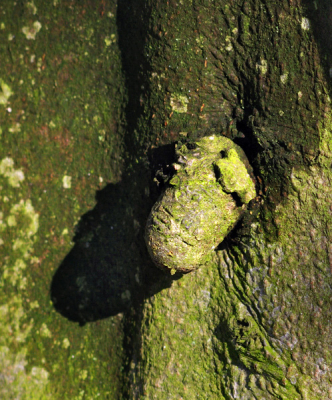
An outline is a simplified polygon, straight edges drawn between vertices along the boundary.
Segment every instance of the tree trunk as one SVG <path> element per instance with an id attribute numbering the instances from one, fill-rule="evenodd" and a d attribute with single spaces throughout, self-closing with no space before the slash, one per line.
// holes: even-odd
<path id="1" fill-rule="evenodd" d="M 66 0 L 55 1 L 33 0 L 0 2 L 0 236 L 0 399 L 116 399 L 121 386 L 122 338 L 121 315 L 81 326 L 71 320 L 84 322 L 102 318 L 108 306 L 102 287 L 110 267 L 93 259 L 92 267 L 89 271 L 84 263 L 75 263 L 64 271 L 59 266 L 73 245 L 74 228 L 81 216 L 95 205 L 96 190 L 120 179 L 122 162 L 122 139 L 121 118 L 123 99 L 123 82 L 121 76 L 121 61 L 117 43 L 116 1 Z M 63 271 L 57 307 L 65 306 L 65 314 L 71 321 L 57 313 L 50 299 L 50 286 Z M 90 307 L 92 297 L 102 298 L 101 306 Z M 77 310 L 84 313 L 84 321 L 78 319 Z M 90 244 L 86 237 L 84 244 L 87 250 Z M 91 283 L 97 283 L 90 293 Z M 113 231 L 106 225 L 107 234 Z"/>
<path id="2" fill-rule="evenodd" d="M 328 2 L 309 4 L 306 12 L 300 0 L 267 0 L 119 1 L 118 14 L 119 40 L 126 74 L 129 99 L 127 109 L 128 128 L 127 148 L 139 164 L 150 154 L 150 169 L 165 172 L 170 162 L 169 145 L 179 140 L 193 140 L 208 135 L 224 135 L 240 145 L 246 153 L 256 178 L 257 195 L 242 221 L 212 255 L 212 262 L 194 272 L 173 278 L 171 286 L 152 295 L 153 267 L 145 260 L 145 300 L 126 315 L 127 346 L 130 370 L 129 397 L 137 399 L 332 399 L 331 378 L 331 307 L 332 235 L 330 227 L 332 211 L 331 200 L 331 115 L 328 79 L 330 41 L 322 41 L 321 31 L 328 33 L 328 16 L 332 12 Z M 160 190 L 152 186 L 151 200 L 155 200 Z M 144 201 L 137 200 L 137 208 L 144 207 Z"/>
<path id="3" fill-rule="evenodd" d="M 119 0 L 117 9 L 114 1 L 33 1 L 1 3 L 0 145 L 1 231 L 0 353 L 1 395 L 7 398 L 102 398 L 211 399 L 331 399 L 330 311 L 332 254 L 331 235 L 331 122 L 329 74 L 332 55 L 329 0 L 314 2 L 294 0 L 217 0 L 177 1 Z M 157 200 L 172 172 L 176 142 L 193 142 L 210 135 L 227 137 L 243 148 L 252 167 L 257 193 L 241 220 L 216 250 L 211 250 L 211 262 L 191 273 L 169 275 L 153 266 L 144 243 L 144 227 L 153 203 Z M 121 393 L 122 375 L 127 373 L 126 393 Z M 124 102 L 126 97 L 126 126 L 122 123 Z M 102 187 L 93 210 L 95 190 Z M 126 76 L 126 84 L 122 79 L 121 64 Z M 74 225 L 81 218 L 74 236 Z M 123 349 L 127 358 L 122 366 Z M 70 320 L 61 317 L 54 308 Z"/>

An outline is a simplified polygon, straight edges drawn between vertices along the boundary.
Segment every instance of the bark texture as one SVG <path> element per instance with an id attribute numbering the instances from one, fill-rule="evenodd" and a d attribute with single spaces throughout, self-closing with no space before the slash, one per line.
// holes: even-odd
<path id="1" fill-rule="evenodd" d="M 119 3 L 118 22 L 124 69 L 127 74 L 129 101 L 127 109 L 129 133 L 127 143 L 138 160 L 145 157 L 149 148 L 169 149 L 168 145 L 184 138 L 192 140 L 211 134 L 228 136 L 243 148 L 254 170 L 259 196 L 251 204 L 251 209 L 231 237 L 220 245 L 209 265 L 174 281 L 172 286 L 146 299 L 126 318 L 132 345 L 130 356 L 130 399 L 332 399 L 331 378 L 331 341 L 332 233 L 330 228 L 332 216 L 331 197 L 331 118 L 329 88 L 314 34 L 301 3 L 295 0 L 171 1 L 128 1 Z M 167 156 L 159 160 L 161 168 L 167 164 Z"/>

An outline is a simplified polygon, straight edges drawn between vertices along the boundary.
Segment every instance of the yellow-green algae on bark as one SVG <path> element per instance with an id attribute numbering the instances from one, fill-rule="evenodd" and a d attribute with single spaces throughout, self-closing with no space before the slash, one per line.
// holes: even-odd
<path id="1" fill-rule="evenodd" d="M 59 315 L 54 309 L 49 297 L 50 286 L 54 272 L 72 246 L 74 227 L 81 215 L 95 205 L 95 192 L 107 183 L 118 180 L 121 162 L 121 141 L 118 137 L 115 120 L 121 120 L 122 95 L 118 89 L 122 84 L 119 55 L 116 39 L 106 46 L 106 37 L 117 37 L 115 21 L 116 2 L 103 3 L 102 9 L 88 1 L 74 2 L 63 0 L 47 2 L 36 0 L 32 1 L 0 2 L 0 48 L 1 60 L 0 83 L 0 349 L 0 398 L 25 400 L 86 399 L 114 399 L 118 396 L 121 346 L 120 318 L 113 318 L 81 327 Z"/>
<path id="2" fill-rule="evenodd" d="M 155 322 L 143 325 L 142 332 L 143 341 L 141 363 L 136 367 L 139 375 L 142 368 L 145 377 L 143 389 L 147 399 L 152 394 L 161 399 L 176 399 L 178 395 L 185 399 L 203 399 L 197 390 L 209 393 L 209 399 L 236 399 L 329 400 L 332 396 L 331 344 L 332 330 L 331 323 L 332 217 L 332 175 L 330 167 L 323 165 L 331 160 L 330 133 L 325 129 L 323 133 L 330 143 L 322 143 L 322 148 L 329 149 L 319 164 L 307 168 L 298 166 L 293 168 L 291 176 L 291 188 L 287 199 L 277 207 L 274 217 L 278 228 L 278 239 L 274 242 L 267 240 L 260 223 L 251 224 L 250 239 L 241 245 L 217 252 L 211 259 L 207 268 L 200 268 L 195 273 L 186 275 L 169 289 L 146 301 L 142 320 Z"/>
<path id="3" fill-rule="evenodd" d="M 331 237 L 331 104 L 315 41 L 303 18 L 299 2 L 223 1 L 217 2 L 197 1 L 193 9 L 183 2 L 155 3 L 154 35 L 147 47 L 152 67 L 150 104 L 155 106 L 156 113 L 151 123 L 158 140 L 173 140 L 176 132 L 193 131 L 199 126 L 205 134 L 212 127 L 226 130 L 219 120 L 231 121 L 230 128 L 238 123 L 246 127 L 247 141 L 254 151 L 252 164 L 263 183 L 264 204 L 256 222 L 239 242 L 213 254 L 208 268 L 201 268 L 173 283 L 172 287 L 147 300 L 140 316 L 142 347 L 133 359 L 133 398 L 184 399 L 274 399 L 328 400 L 332 398 L 331 388 Z M 166 108 L 179 87 L 189 98 L 186 115 Z M 204 35 L 204 52 L 201 59 L 193 41 L 200 35 Z M 216 93 L 217 101 L 209 100 Z"/>
<path id="4" fill-rule="evenodd" d="M 36 212 L 30 200 L 21 199 L 15 204 L 10 203 L 11 192 L 6 187 L 16 188 L 20 186 L 19 181 L 23 181 L 22 177 L 14 166 L 14 160 L 5 157 L 0 163 L 0 187 L 3 193 L 2 200 L 10 207 L 2 206 L 0 213 L 0 248 L 2 249 L 1 276 L 0 288 L 2 292 L 0 296 L 0 374 L 1 378 L 0 397 L 4 399 L 21 398 L 30 392 L 33 399 L 43 399 L 50 398 L 43 392 L 48 381 L 48 372 L 42 365 L 33 367 L 27 372 L 26 348 L 22 347 L 25 343 L 33 325 L 33 319 L 27 320 L 22 324 L 25 314 L 22 295 L 18 294 L 7 297 L 6 295 L 10 290 L 25 291 L 28 281 L 25 276 L 25 271 L 29 266 L 34 244 L 39 226 L 39 216 Z M 7 246 L 9 238 L 11 238 L 11 246 Z M 17 345 L 18 349 L 13 349 L 13 344 Z M 18 176 L 22 178 L 18 180 L 14 178 Z"/>
<path id="5" fill-rule="evenodd" d="M 328 400 L 332 398 L 331 342 L 332 232 L 332 175 L 331 171 L 332 149 L 332 127 L 330 115 L 326 115 L 324 120 L 318 124 L 320 156 L 311 166 L 296 165 L 291 168 L 289 195 L 269 214 L 260 216 L 276 223 L 277 236 L 273 241 L 269 240 L 261 222 L 257 221 L 250 228 L 249 239 L 237 245 L 218 252 L 208 263 L 215 268 L 200 268 L 195 273 L 186 275 L 169 289 L 146 301 L 143 316 L 143 322 L 142 335 L 143 339 L 142 362 L 135 368 L 146 377 L 142 388 L 146 398 L 154 395 L 160 399 L 174 399 L 180 396 L 184 399 L 203 398 L 201 394 L 207 391 L 210 399 L 261 399 Z M 320 99 L 326 111 L 330 113 L 330 98 L 321 92 Z"/>
<path id="6" fill-rule="evenodd" d="M 256 196 L 255 185 L 250 177 L 245 164 L 249 164 L 242 149 L 226 137 L 208 136 L 197 141 L 194 149 L 188 149 L 186 145 L 181 146 L 177 151 L 178 162 L 173 165 L 177 172 L 171 180 L 170 185 L 161 196 L 153 207 L 147 222 L 145 237 L 149 252 L 156 265 L 173 273 L 177 271 L 184 272 L 189 272 L 205 264 L 210 257 L 212 252 L 223 240 L 237 221 L 243 212 L 246 204 Z M 241 200 L 241 204 L 237 204 L 237 199 Z"/>

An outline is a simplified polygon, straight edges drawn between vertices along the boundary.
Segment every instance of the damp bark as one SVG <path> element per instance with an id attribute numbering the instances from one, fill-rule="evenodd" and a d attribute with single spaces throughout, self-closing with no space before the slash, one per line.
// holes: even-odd
<path id="1" fill-rule="evenodd" d="M 0 79 L 0 252 L 0 333 L 0 399 L 79 399 L 90 398 L 117 399 L 120 386 L 122 346 L 121 315 L 80 326 L 57 313 L 50 298 L 50 287 L 53 276 L 59 265 L 73 245 L 74 229 L 81 216 L 95 205 L 95 192 L 108 184 L 119 180 L 122 166 L 121 112 L 123 103 L 120 53 L 117 46 L 116 2 L 58 1 L 45 2 L 36 0 L 32 1 L 2 2 L 0 6 L 0 50 L 1 56 Z M 82 279 L 72 283 L 74 287 L 82 283 Z"/>
<path id="2" fill-rule="evenodd" d="M 0 389 L 16 398 L 83 398 L 233 399 L 330 399 L 331 321 L 330 298 L 332 256 L 331 211 L 331 124 L 328 44 L 320 39 L 318 25 L 328 31 L 329 4 L 308 4 L 308 12 L 300 1 L 165 1 L 121 0 L 117 3 L 56 1 L 46 5 L 41 1 L 15 3 L 2 6 L 0 26 L 2 63 L 0 81 L 1 149 L 1 221 L 2 283 L 1 368 L 6 384 Z M 194 141 L 209 134 L 228 137 L 243 148 L 255 173 L 258 195 L 238 229 L 211 254 L 211 263 L 193 273 L 163 281 L 144 249 L 144 224 L 160 188 L 153 184 L 155 169 L 166 171 L 175 140 Z M 95 205 L 95 190 L 121 182 L 118 194 L 119 214 L 125 216 L 116 233 L 121 240 L 116 256 L 120 266 L 128 265 L 140 283 L 138 300 L 128 310 L 108 319 L 96 321 L 86 313 L 81 328 L 57 314 L 49 298 L 49 286 L 61 261 L 71 252 L 75 223 Z M 94 222 L 93 234 L 81 235 L 80 248 L 93 248 L 96 238 L 107 236 L 112 226 Z M 77 275 L 75 290 L 83 294 L 88 278 Z M 96 266 L 103 282 L 106 263 Z M 123 299 L 128 299 L 131 293 L 124 290 Z M 305 13 L 315 16 L 310 22 Z M 101 220 L 107 211 L 102 207 Z M 73 287 L 69 285 L 67 300 Z"/>
<path id="3" fill-rule="evenodd" d="M 330 307 L 331 265 L 331 208 L 329 202 L 331 194 L 331 116 L 327 59 L 317 31 L 307 17 L 305 5 L 299 1 L 201 1 L 163 1 L 119 2 L 118 22 L 123 63 L 129 92 L 127 146 L 139 149 L 138 155 L 144 158 L 149 149 L 162 148 L 182 138 L 193 140 L 208 135 L 223 135 L 233 140 L 244 149 L 254 171 L 259 195 L 252 204 L 252 208 L 235 233 L 213 253 L 212 261 L 208 265 L 173 282 L 171 287 L 147 298 L 127 319 L 132 345 L 129 368 L 130 398 L 187 399 L 261 399 L 329 399 L 331 395 Z M 321 23 L 329 26 L 322 13 L 311 12 Z"/>

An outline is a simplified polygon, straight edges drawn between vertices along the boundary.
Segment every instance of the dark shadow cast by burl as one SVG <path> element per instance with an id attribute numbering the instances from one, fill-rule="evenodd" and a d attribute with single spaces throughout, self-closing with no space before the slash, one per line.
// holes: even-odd
<path id="1" fill-rule="evenodd" d="M 135 168 L 126 168 L 121 181 L 116 184 L 110 184 L 96 194 L 97 205 L 83 216 L 77 226 L 74 246 L 56 271 L 51 284 L 51 296 L 55 309 L 65 317 L 82 325 L 90 321 L 94 321 L 121 313 L 133 306 L 139 309 L 144 299 L 170 286 L 173 280 L 179 279 L 183 274 L 168 275 L 156 268 L 149 257 L 144 241 L 145 224 L 152 205 L 161 193 L 163 175 L 169 174 L 169 167 L 174 160 L 174 145 L 166 145 L 149 152 L 149 164 L 143 161 L 139 164 L 128 160 L 127 165 L 134 165 Z M 148 66 L 144 56 L 144 49 L 149 21 L 150 9 L 143 1 L 126 1 L 120 0 L 118 4 L 117 21 L 119 37 L 119 45 L 123 67 L 125 73 L 128 101 L 125 112 L 126 116 L 126 133 L 124 139 L 126 152 L 136 159 L 139 146 L 136 137 L 140 115 L 145 111 L 141 101 L 143 86 L 147 91 L 148 83 L 145 76 Z M 152 177 L 158 183 L 154 186 Z"/>
<path id="2" fill-rule="evenodd" d="M 97 203 L 94 209 L 83 215 L 77 226 L 74 240 L 74 246 L 64 259 L 54 275 L 51 285 L 51 296 L 55 309 L 65 317 L 82 325 L 126 311 L 132 305 L 139 306 L 144 299 L 155 294 L 163 289 L 171 286 L 173 280 L 178 279 L 183 275 L 179 274 L 172 276 L 166 274 L 155 267 L 150 259 L 144 241 L 145 222 L 152 205 L 161 190 L 151 183 L 150 174 L 147 167 L 142 165 L 137 165 L 135 171 L 125 173 L 123 179 L 118 184 L 110 184 L 96 194 Z M 163 147 L 154 158 L 167 164 L 172 152 L 168 145 Z M 165 154 L 160 158 L 160 152 Z"/>

